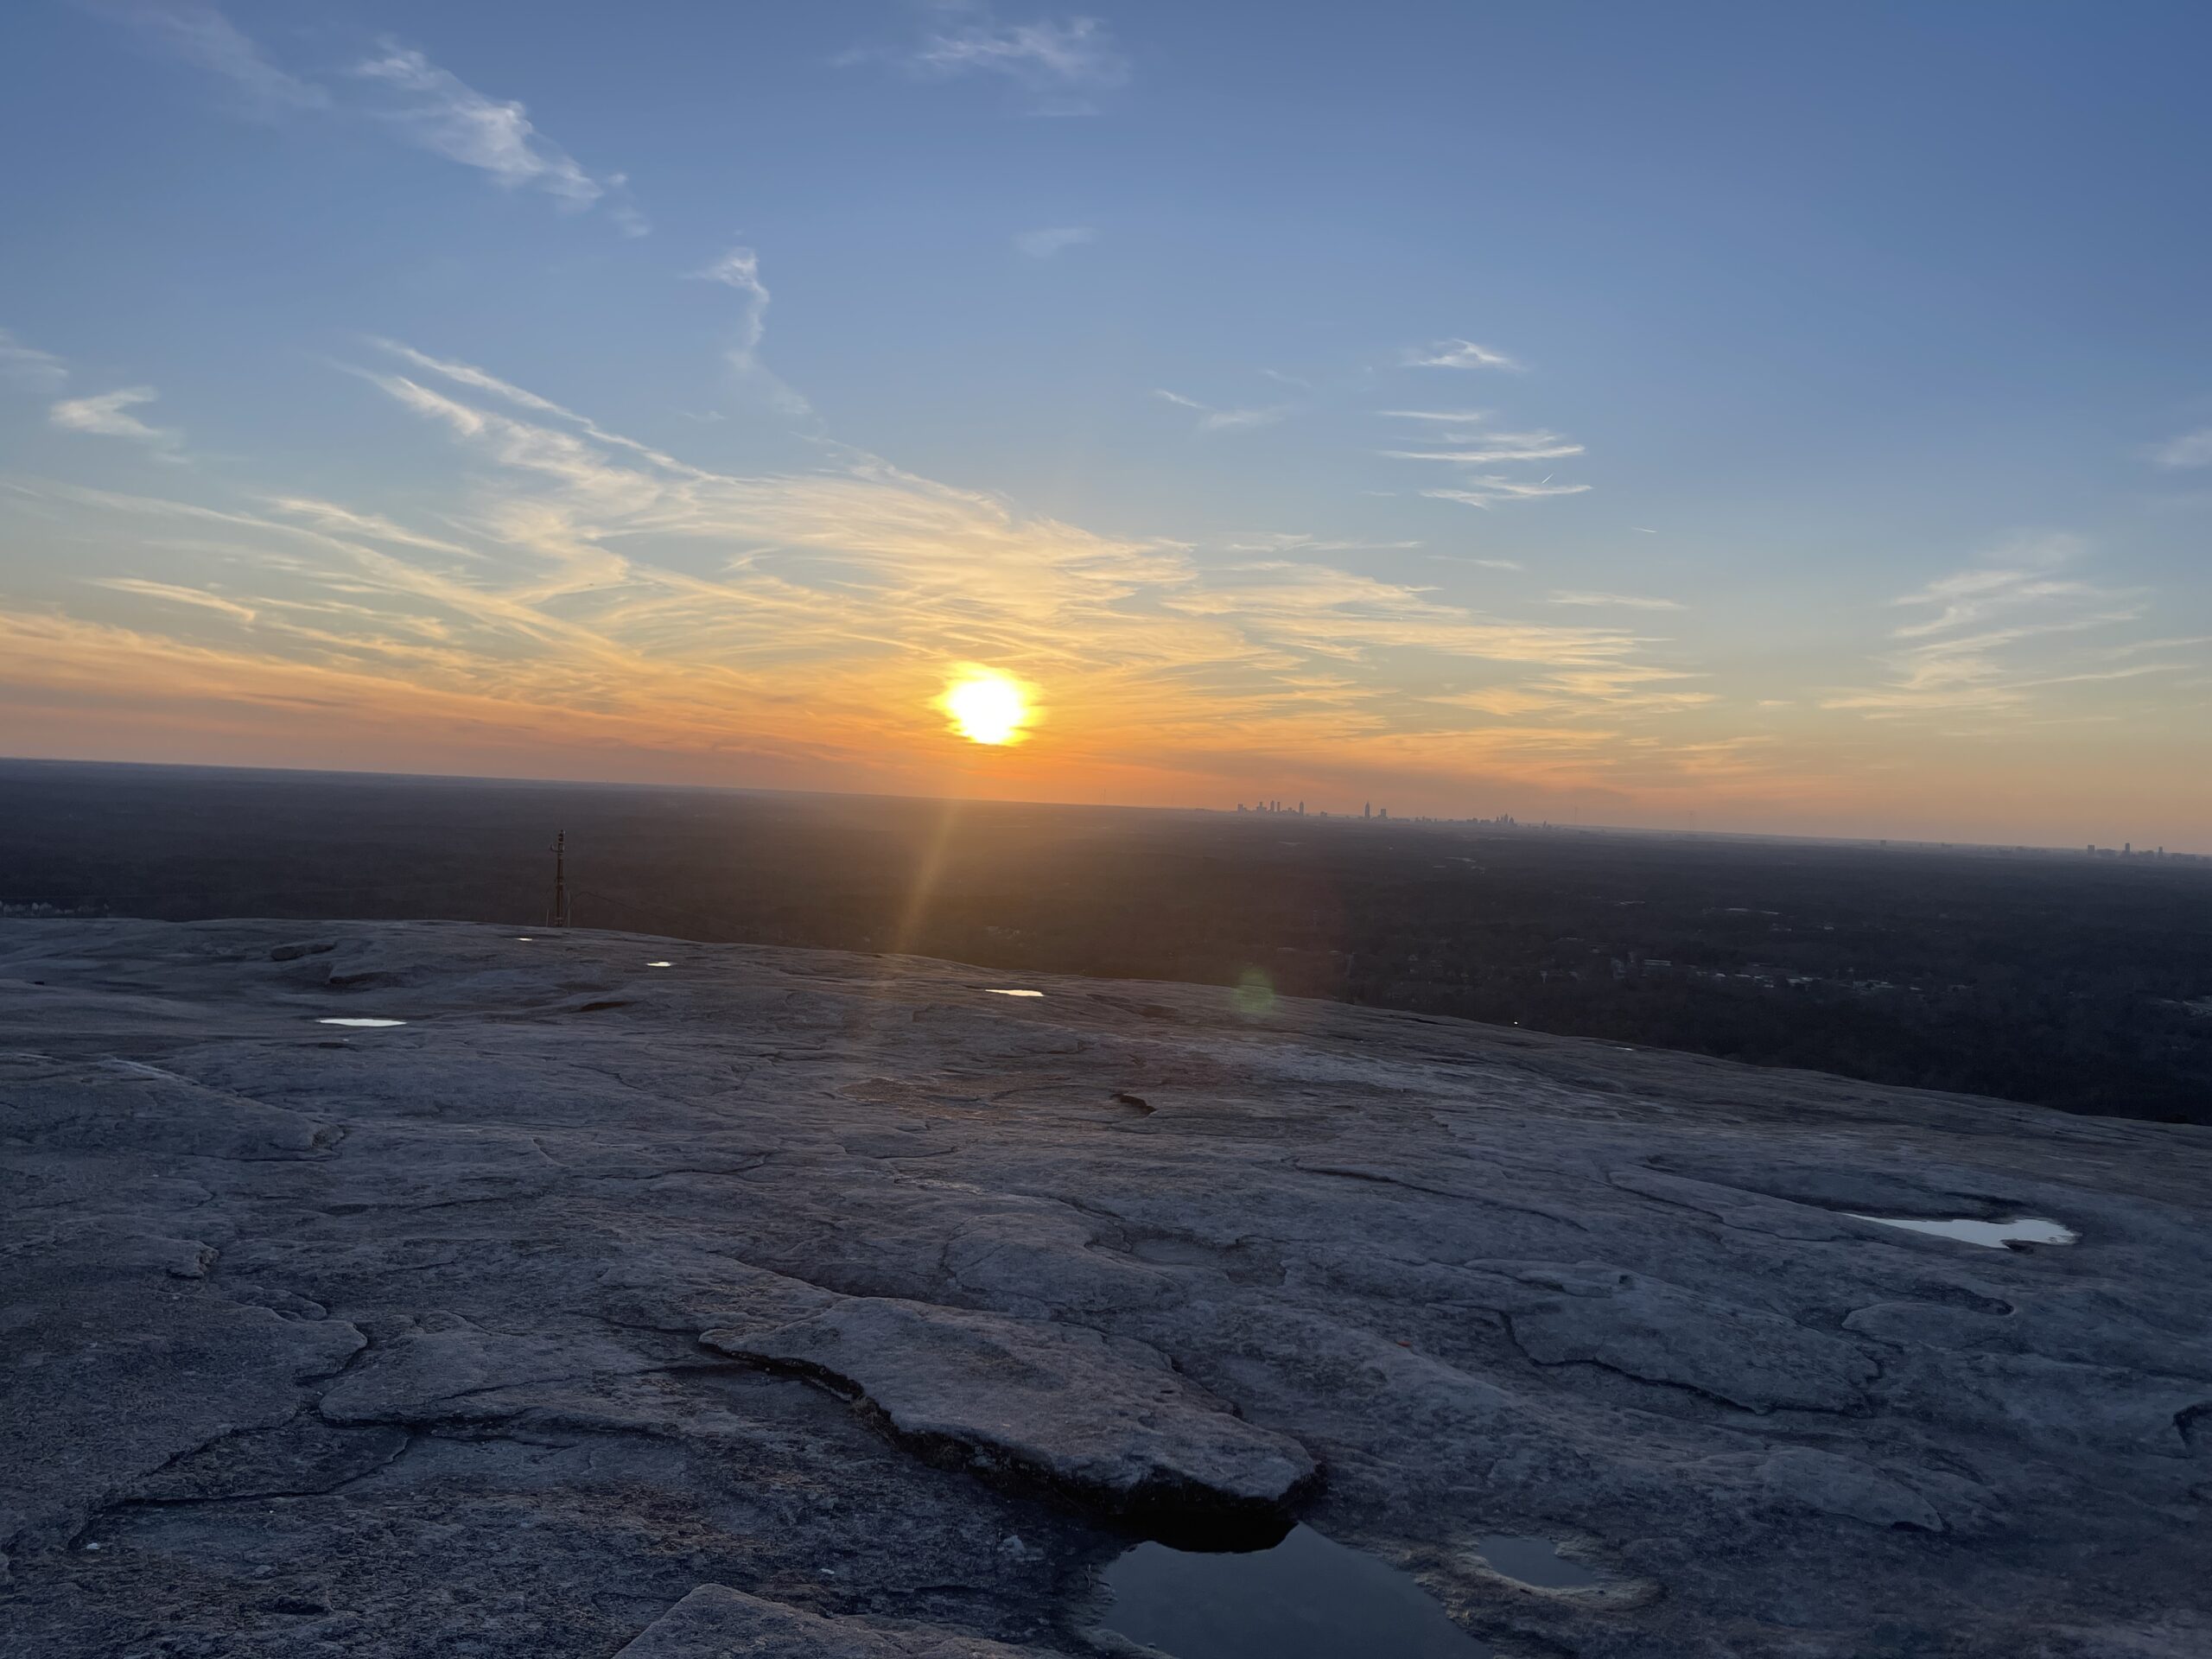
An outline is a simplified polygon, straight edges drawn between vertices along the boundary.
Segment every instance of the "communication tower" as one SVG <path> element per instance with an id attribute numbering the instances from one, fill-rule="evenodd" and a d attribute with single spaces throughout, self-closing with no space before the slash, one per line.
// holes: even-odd
<path id="1" fill-rule="evenodd" d="M 548 918 L 548 926 L 559 928 L 569 926 L 571 920 L 571 912 L 565 878 L 565 831 L 557 833 L 554 849 L 556 860 L 552 904 Z"/>

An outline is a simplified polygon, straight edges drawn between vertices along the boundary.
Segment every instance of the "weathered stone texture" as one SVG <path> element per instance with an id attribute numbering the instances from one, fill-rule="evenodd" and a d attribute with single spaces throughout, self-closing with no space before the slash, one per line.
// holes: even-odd
<path id="1" fill-rule="evenodd" d="M 923 1659 L 1089 1653 L 1096 1570 L 1135 1534 L 1227 1533 L 1300 1518 L 1409 1571 L 1500 1655 L 1593 1659 L 2087 1659 L 2212 1654 L 2212 1131 L 2062 1115 L 1378 1012 L 1290 1002 L 1248 1016 L 1224 989 L 1029 978 L 1040 1000 L 988 995 L 1008 978 L 933 962 L 463 926 L 0 922 L 0 1526 L 7 1651 L 46 1659 L 334 1655 L 677 1659 L 741 1654 Z M 1475 1542 L 1491 1532 L 1567 1539 L 1605 1578 L 1589 1592 L 1535 1592 L 1483 1567 Z M 2057 1219 L 2077 1244 L 1989 1250 L 1857 1221 L 1849 1212 Z M 315 1021 L 344 1014 L 409 1022 L 353 1033 Z"/>

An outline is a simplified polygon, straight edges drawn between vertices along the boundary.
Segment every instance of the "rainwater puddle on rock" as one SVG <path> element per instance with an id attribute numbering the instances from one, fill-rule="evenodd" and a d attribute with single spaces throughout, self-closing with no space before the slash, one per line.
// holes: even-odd
<path id="1" fill-rule="evenodd" d="M 357 1017 L 333 1017 L 319 1019 L 317 1022 L 325 1025 L 356 1028 L 380 1028 L 404 1026 L 407 1021 L 392 1019 Z"/>
<path id="2" fill-rule="evenodd" d="M 1533 1587 L 1546 1589 L 1578 1589 L 1600 1583 L 1602 1575 L 1593 1569 L 1560 1555 L 1555 1545 L 1543 1538 L 1486 1535 L 1478 1542 L 1477 1554 L 1495 1573 Z"/>
<path id="3" fill-rule="evenodd" d="M 1041 991 L 1032 989 L 986 988 L 986 994 L 998 995 L 1026 998 L 1040 998 L 1045 995 Z"/>
<path id="4" fill-rule="evenodd" d="M 1391 1659 L 1489 1659 L 1492 1649 L 1460 1630 L 1414 1580 L 1380 1560 L 1344 1547 L 1301 1525 L 1270 1549 L 1241 1553 L 1181 1551 L 1152 1541 L 1129 1549 L 1104 1571 L 1103 1583 L 1112 1598 L 1101 1621 L 1104 1628 L 1179 1659 L 1344 1659 L 1355 1655 L 1391 1656 Z"/>
<path id="5" fill-rule="evenodd" d="M 1856 1219 L 1991 1248 L 2005 1249 L 2012 1242 L 2049 1244 L 2068 1244 L 2077 1241 L 2079 1236 L 2070 1229 L 2052 1221 L 2030 1217 L 1995 1222 L 1971 1219 L 1936 1219 L 1881 1217 L 1849 1212 Z"/>

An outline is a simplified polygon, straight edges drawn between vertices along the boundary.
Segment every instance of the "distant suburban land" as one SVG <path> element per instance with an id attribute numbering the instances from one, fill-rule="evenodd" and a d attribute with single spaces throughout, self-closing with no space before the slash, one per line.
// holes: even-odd
<path id="1" fill-rule="evenodd" d="M 0 912 L 202 918 L 459 919 L 543 925 L 551 904 L 554 836 L 565 832 L 574 923 L 686 938 L 926 955 L 996 968 L 1241 986 L 1250 998 L 1317 997 L 1831 1072 L 1872 1082 L 1999 1096 L 2101 1116 L 2212 1124 L 2212 861 L 2069 851 L 1885 845 L 1240 812 L 1166 811 L 663 788 L 17 761 L 0 763 Z"/>

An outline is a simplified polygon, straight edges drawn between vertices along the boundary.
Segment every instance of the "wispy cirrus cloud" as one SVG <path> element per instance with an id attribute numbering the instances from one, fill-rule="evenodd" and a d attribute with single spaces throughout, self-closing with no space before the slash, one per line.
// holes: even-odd
<path id="1" fill-rule="evenodd" d="M 1535 480 L 1474 468 L 1519 467 L 1573 460 L 1587 453 L 1584 444 L 1552 429 L 1498 430 L 1490 429 L 1491 412 L 1484 410 L 1396 408 L 1374 411 L 1378 417 L 1412 423 L 1414 429 L 1404 447 L 1376 451 L 1383 458 L 1452 467 L 1461 474 L 1451 486 L 1421 490 L 1421 495 L 1484 509 L 1505 502 L 1529 501 L 1586 493 L 1591 486 L 1582 483 L 1554 483 L 1555 469 Z M 1434 356 L 1408 359 L 1426 366 L 1476 366 L 1472 362 L 1445 361 L 1454 354 L 1442 347 L 1482 349 L 1462 342 L 1441 342 Z"/>
<path id="2" fill-rule="evenodd" d="M 1239 408 L 1218 408 L 1169 390 L 1155 389 L 1153 396 L 1165 402 L 1198 414 L 1198 429 L 1209 432 L 1243 429 L 1275 423 L 1290 413 L 1289 405 Z"/>
<path id="3" fill-rule="evenodd" d="M 1101 19 L 1078 15 L 1010 22 L 1000 20 L 987 4 L 941 3 L 930 7 L 936 19 L 910 47 L 893 54 L 867 51 L 849 54 L 848 61 L 889 55 L 913 73 L 936 79 L 981 74 L 1010 85 L 1024 113 L 1065 117 L 1096 113 L 1097 96 L 1127 83 L 1130 66 Z"/>
<path id="4" fill-rule="evenodd" d="M 484 173 L 502 188 L 537 189 L 565 211 L 582 211 L 623 190 L 626 181 L 620 173 L 593 175 L 557 143 L 536 129 L 521 101 L 491 98 L 433 63 L 416 49 L 388 43 L 380 53 L 353 66 L 353 75 L 388 95 L 379 116 L 412 143 Z M 625 232 L 641 235 L 648 226 L 625 200 L 613 203 Z"/>
<path id="5" fill-rule="evenodd" d="M 624 174 L 590 172 L 531 121 L 524 104 L 485 94 L 410 47 L 387 41 L 334 81 L 315 80 L 288 70 L 215 7 L 194 0 L 91 0 L 94 10 L 123 23 L 143 45 L 220 79 L 235 93 L 243 113 L 266 119 L 307 114 L 373 118 L 412 144 L 481 173 L 503 188 L 536 190 L 569 213 L 602 207 L 626 235 L 644 235 L 651 226 L 629 195 Z"/>
<path id="6" fill-rule="evenodd" d="M 1452 449 L 1399 449 L 1378 451 L 1387 458 L 1450 463 L 1465 466 L 1566 459 L 1586 454 L 1585 446 L 1549 430 L 1484 433 L 1472 447 Z"/>
<path id="7" fill-rule="evenodd" d="M 2212 467 L 2212 427 L 2206 427 L 2177 435 L 2155 449 L 2152 459 L 2161 467 L 2175 469 L 2191 469 Z"/>
<path id="8" fill-rule="evenodd" d="M 1629 661 L 1613 661 L 1554 671 L 1519 683 L 1484 687 L 1463 692 L 1436 695 L 1433 701 L 1502 715 L 1598 714 L 1617 718 L 1683 713 L 1716 702 L 1719 695 L 1686 683 L 1703 678 L 1701 673 Z"/>
<path id="9" fill-rule="evenodd" d="M 1583 483 L 1564 484 L 1544 480 L 1531 482 L 1496 475 L 1484 475 L 1462 480 L 1459 487 L 1425 488 L 1419 493 L 1426 498 L 1451 501 L 1485 510 L 1499 503 L 1537 499 L 1574 495 L 1588 492 L 1592 486 Z"/>
<path id="10" fill-rule="evenodd" d="M 68 378 L 67 362 L 58 355 L 26 346 L 5 328 L 0 328 L 0 377 L 37 388 L 51 390 L 62 385 Z"/>
<path id="11" fill-rule="evenodd" d="M 0 683 L 92 695 L 122 696 L 111 664 L 133 664 L 156 726 L 188 707 L 232 722 L 314 721 L 365 755 L 394 723 L 540 753 L 547 744 L 582 745 L 602 772 L 652 754 L 703 779 L 735 754 L 760 774 L 826 782 L 823 767 L 925 787 L 960 759 L 933 747 L 928 707 L 949 659 L 994 662 L 1049 688 L 1058 764 L 1091 781 L 1243 767 L 1255 754 L 1427 757 L 1439 766 L 1483 755 L 1572 754 L 1593 774 L 1615 763 L 1601 719 L 1620 715 L 1622 690 L 1653 668 L 1632 631 L 1481 614 L 1423 588 L 1332 567 L 1325 556 L 1377 545 L 1289 532 L 1241 538 L 1276 556 L 1219 568 L 1173 542 L 1099 536 L 845 450 L 822 470 L 761 476 L 719 472 L 668 454 L 475 364 L 387 340 L 378 349 L 398 365 L 363 378 L 473 458 L 467 496 L 429 528 L 306 493 L 264 488 L 247 505 L 219 506 L 49 484 L 29 494 L 42 507 L 115 521 L 108 567 L 85 573 L 127 618 L 0 613 Z M 1541 700 L 1541 715 L 1509 722 L 1474 707 L 1408 714 L 1404 663 L 1482 663 Z"/>
<path id="12" fill-rule="evenodd" d="M 1579 668 L 1614 667 L 1634 655 L 1644 642 L 1624 630 L 1603 626 L 1563 626 L 1487 617 L 1438 599 L 1429 590 L 1321 565 L 1263 560 L 1239 563 L 1163 597 L 1162 603 L 1189 614 L 1227 616 L 1265 640 L 1324 657 L 1357 658 L 1376 649 L 1426 649 L 1444 656 Z"/>
<path id="13" fill-rule="evenodd" d="M 1555 590 L 1548 595 L 1548 602 L 1555 605 L 1592 607 L 1619 607 L 1657 611 L 1674 611 L 1684 608 L 1681 601 L 1668 598 L 1599 591 Z"/>
<path id="14" fill-rule="evenodd" d="M 600 431 L 588 418 L 550 400 L 495 377 L 472 365 L 439 358 L 398 341 L 372 335 L 368 342 L 385 353 L 413 365 L 477 391 L 487 392 L 512 405 L 575 424 L 607 442 L 624 445 L 629 441 Z"/>
<path id="15" fill-rule="evenodd" d="M 2001 613 L 2061 601 L 2069 601 L 2104 597 L 2098 589 L 2082 581 L 2053 574 L 2058 568 L 2079 557 L 2085 550 L 2080 537 L 2057 533 L 2017 538 L 2001 551 L 2002 563 L 1963 570 L 1932 581 L 1921 588 L 1891 601 L 1892 607 L 1925 608 L 1933 613 L 1895 629 L 1896 637 L 1906 639 L 1941 634 L 1980 623 Z"/>
<path id="16" fill-rule="evenodd" d="M 1069 248 L 1096 241 L 1098 233 L 1096 228 L 1089 226 L 1072 226 L 1035 229 L 1017 233 L 1012 238 L 1014 247 L 1026 257 L 1039 260 L 1049 259 Z"/>
<path id="17" fill-rule="evenodd" d="M 90 578 L 88 585 L 172 604 L 211 611 L 250 626 L 258 621 L 260 612 L 255 606 L 226 598 L 207 590 L 139 578 L 120 577 Z"/>
<path id="18" fill-rule="evenodd" d="M 1382 541 L 1319 537 L 1309 533 L 1288 532 L 1245 531 L 1224 538 L 1219 544 L 1224 550 L 1235 553 L 1306 553 L 1411 550 L 1423 545 L 1417 540 Z"/>
<path id="19" fill-rule="evenodd" d="M 1878 720 L 1923 716 L 2015 717 L 2029 710 L 2048 687 L 2134 680 L 2181 672 L 2201 640 L 2185 638 L 2114 640 L 2113 632 L 2143 620 L 2147 608 L 2140 591 L 2107 588 L 2058 571 L 2087 553 L 2080 538 L 2062 532 L 2015 538 L 1988 563 L 1948 574 L 1891 601 L 1891 606 L 1925 613 L 1890 630 L 1896 647 L 1878 658 L 1887 676 L 1880 685 L 1830 692 L 1820 702 L 1823 709 L 1856 711 Z"/>
<path id="20" fill-rule="evenodd" d="M 758 253 L 749 246 L 734 245 L 704 269 L 688 273 L 691 278 L 715 283 L 736 291 L 744 301 L 736 341 L 724 354 L 733 368 L 749 383 L 765 389 L 772 404 L 793 422 L 817 429 L 820 418 L 804 396 L 765 366 L 759 353 L 765 335 L 766 314 L 772 297 L 761 276 Z"/>
<path id="21" fill-rule="evenodd" d="M 246 114 L 267 118 L 296 111 L 329 110 L 335 100 L 326 88 L 293 74 L 275 63 L 257 42 L 239 30 L 216 7 L 177 0 L 95 0 L 92 9 L 130 27 L 144 45 L 217 76 L 227 83 Z"/>
<path id="22" fill-rule="evenodd" d="M 695 279 L 716 283 L 736 290 L 745 300 L 738 343 L 730 354 L 734 362 L 742 369 L 754 365 L 755 355 L 765 334 L 766 315 L 772 296 L 760 276 L 758 254 L 751 247 L 734 245 L 708 266 L 690 275 Z"/>
<path id="23" fill-rule="evenodd" d="M 1491 411 L 1482 410 L 1385 410 L 1375 411 L 1382 418 L 1439 423 L 1461 426 L 1479 426 L 1492 418 Z"/>
<path id="24" fill-rule="evenodd" d="M 1434 341 L 1425 346 L 1409 349 L 1402 359 L 1408 366 L 1468 370 L 1484 369 L 1512 372 L 1520 372 L 1526 366 L 1511 356 L 1467 340 L 1453 338 Z"/>
<path id="25" fill-rule="evenodd" d="M 88 435 L 117 437 L 141 442 L 161 450 L 172 450 L 181 440 L 175 429 L 151 426 L 129 412 L 131 409 L 156 401 L 159 394 L 150 386 L 139 385 L 84 397 L 58 401 L 48 409 L 48 423 L 57 429 Z"/>

